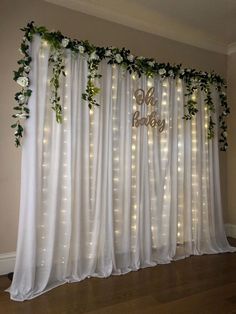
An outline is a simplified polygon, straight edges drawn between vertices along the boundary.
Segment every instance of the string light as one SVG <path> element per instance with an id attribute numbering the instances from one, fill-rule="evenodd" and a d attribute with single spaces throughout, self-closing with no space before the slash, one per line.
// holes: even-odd
<path id="1" fill-rule="evenodd" d="M 48 42 L 45 40 L 43 40 L 42 43 L 43 46 L 46 47 L 48 46 Z"/>
<path id="2" fill-rule="evenodd" d="M 147 85 L 148 87 L 152 87 L 153 84 L 152 83 L 150 80 L 148 80 Z"/>

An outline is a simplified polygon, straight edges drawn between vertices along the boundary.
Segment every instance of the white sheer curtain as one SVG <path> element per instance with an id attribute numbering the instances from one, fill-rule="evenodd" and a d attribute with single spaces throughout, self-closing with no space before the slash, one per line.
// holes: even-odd
<path id="1" fill-rule="evenodd" d="M 22 150 L 22 179 L 19 229 L 16 264 L 13 281 L 9 291 L 13 300 L 31 299 L 65 282 L 78 281 L 90 276 L 106 277 L 112 274 L 122 274 L 144 267 L 153 266 L 159 263 L 165 263 L 194 254 L 215 253 L 234 250 L 228 244 L 223 227 L 220 191 L 218 150 L 217 136 L 212 141 L 207 141 L 207 111 L 204 106 L 204 96 L 199 90 L 196 95 L 198 103 L 199 113 L 191 122 L 182 119 L 184 111 L 184 86 L 181 80 L 167 79 L 163 81 L 158 77 L 150 80 L 143 76 L 139 79 L 122 71 L 119 67 L 107 65 L 105 61 L 101 64 L 101 73 L 99 102 L 101 106 L 90 112 L 87 105 L 80 99 L 86 87 L 87 65 L 85 57 L 75 57 L 67 50 L 66 63 L 67 76 L 63 80 L 61 86 L 61 96 L 64 110 L 64 120 L 62 125 L 56 123 L 54 114 L 51 110 L 49 88 L 50 70 L 48 66 L 49 48 L 42 46 L 40 38 L 36 36 L 32 45 L 32 75 L 31 80 L 33 93 L 30 102 L 31 117 L 26 124 L 26 135 Z M 155 109 L 166 122 L 164 131 L 160 133 L 158 129 L 145 126 L 132 127 L 132 116 L 134 111 L 141 110 L 142 116 L 150 114 L 154 107 L 148 105 L 138 106 L 134 98 L 134 92 L 138 87 L 146 91 L 153 85 L 155 88 L 155 97 L 159 100 Z"/>

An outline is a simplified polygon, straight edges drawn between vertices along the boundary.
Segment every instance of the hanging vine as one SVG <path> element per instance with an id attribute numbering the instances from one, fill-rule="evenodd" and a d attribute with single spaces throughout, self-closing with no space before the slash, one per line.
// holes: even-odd
<path id="1" fill-rule="evenodd" d="M 58 123 L 62 123 L 62 115 L 63 117 L 62 110 L 62 106 L 60 102 L 59 88 L 60 86 L 60 77 L 62 73 L 65 77 L 65 70 L 64 72 L 65 67 L 64 63 L 63 52 L 61 49 L 57 49 L 55 52 L 50 55 L 49 62 L 52 66 L 53 75 L 50 81 L 51 91 L 51 95 L 50 99 L 52 106 L 52 108 L 55 112 L 56 116 L 56 120 Z"/>
<path id="2" fill-rule="evenodd" d="M 24 129 L 22 121 L 29 118 L 30 114 L 28 106 L 28 102 L 32 92 L 30 88 L 30 80 L 29 76 L 31 59 L 29 49 L 34 35 L 37 34 L 50 46 L 50 52 L 49 63 L 52 68 L 52 76 L 50 81 L 51 93 L 50 101 L 55 112 L 57 122 L 62 124 L 63 113 L 59 91 L 61 78 L 65 73 L 65 49 L 70 49 L 75 56 L 79 54 L 86 56 L 88 67 L 87 86 L 81 98 L 88 104 L 90 110 L 99 105 L 96 97 L 101 90 L 96 85 L 96 80 L 100 78 L 99 67 L 102 60 L 106 60 L 108 64 L 116 64 L 121 66 L 124 70 L 139 77 L 143 74 L 149 77 L 159 76 L 163 80 L 167 78 L 177 78 L 181 79 L 185 82 L 186 90 L 185 96 L 186 98 L 184 120 L 191 120 L 198 112 L 197 103 L 194 94 L 199 89 L 206 93 L 205 102 L 209 114 L 208 129 L 207 133 L 208 139 L 212 139 L 215 134 L 215 122 L 212 115 L 215 111 L 214 105 L 211 92 L 211 85 L 218 91 L 222 110 L 219 114 L 220 141 L 220 149 L 225 152 L 228 146 L 227 139 L 227 130 L 226 117 L 230 113 L 225 92 L 226 88 L 224 80 L 214 72 L 208 73 L 191 69 L 184 69 L 180 65 L 171 65 L 168 63 L 158 63 L 155 59 L 132 55 L 130 50 L 124 48 L 120 49 L 115 47 L 97 47 L 91 44 L 87 41 L 72 40 L 64 36 L 59 32 L 50 32 L 44 27 L 38 27 L 32 22 L 22 29 L 24 35 L 20 49 L 23 56 L 18 62 L 20 66 L 18 70 L 14 72 L 14 79 L 21 87 L 21 91 L 16 93 L 15 98 L 17 104 L 14 108 L 15 112 L 12 117 L 17 120 L 12 126 L 15 130 L 15 145 L 20 147 Z"/>

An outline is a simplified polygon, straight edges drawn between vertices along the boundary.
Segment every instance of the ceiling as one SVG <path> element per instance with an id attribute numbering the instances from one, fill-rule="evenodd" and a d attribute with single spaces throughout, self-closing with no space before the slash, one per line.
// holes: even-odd
<path id="1" fill-rule="evenodd" d="M 195 46 L 209 50 L 227 54 L 236 51 L 236 0 L 45 0 L 46 1 L 65 7 L 88 14 L 137 29 Z"/>

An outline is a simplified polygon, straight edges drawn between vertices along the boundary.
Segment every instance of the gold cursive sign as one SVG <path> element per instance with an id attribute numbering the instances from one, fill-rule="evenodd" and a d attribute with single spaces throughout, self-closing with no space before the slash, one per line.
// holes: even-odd
<path id="1" fill-rule="evenodd" d="M 165 119 L 161 120 L 159 117 L 157 112 L 155 111 L 154 110 L 151 114 L 144 117 L 139 118 L 140 113 L 141 112 L 137 111 L 133 114 L 132 124 L 133 128 L 134 126 L 137 127 L 144 125 L 154 127 L 159 127 L 159 132 L 162 133 L 165 127 Z"/>
<path id="2" fill-rule="evenodd" d="M 154 87 L 151 87 L 147 92 L 146 96 L 144 90 L 140 88 L 135 91 L 134 94 L 135 99 L 137 104 L 141 106 L 142 105 L 145 103 L 148 107 L 149 103 L 151 106 L 155 106 L 157 104 L 157 100 L 154 99 L 154 94 L 155 90 Z"/>
<path id="3" fill-rule="evenodd" d="M 132 121 L 132 125 L 133 127 L 146 126 L 151 126 L 152 128 L 157 127 L 160 133 L 164 130 L 166 124 L 165 119 L 162 120 L 159 116 L 157 111 L 153 111 L 145 117 L 140 117 L 140 111 L 135 111 L 133 115 Z M 155 100 L 154 95 L 155 91 L 154 87 L 152 87 L 147 91 L 146 95 L 144 90 L 140 88 L 135 91 L 134 94 L 135 99 L 137 104 L 141 106 L 142 105 L 146 104 L 148 107 L 148 105 L 155 106 L 157 105 L 157 100 Z"/>

